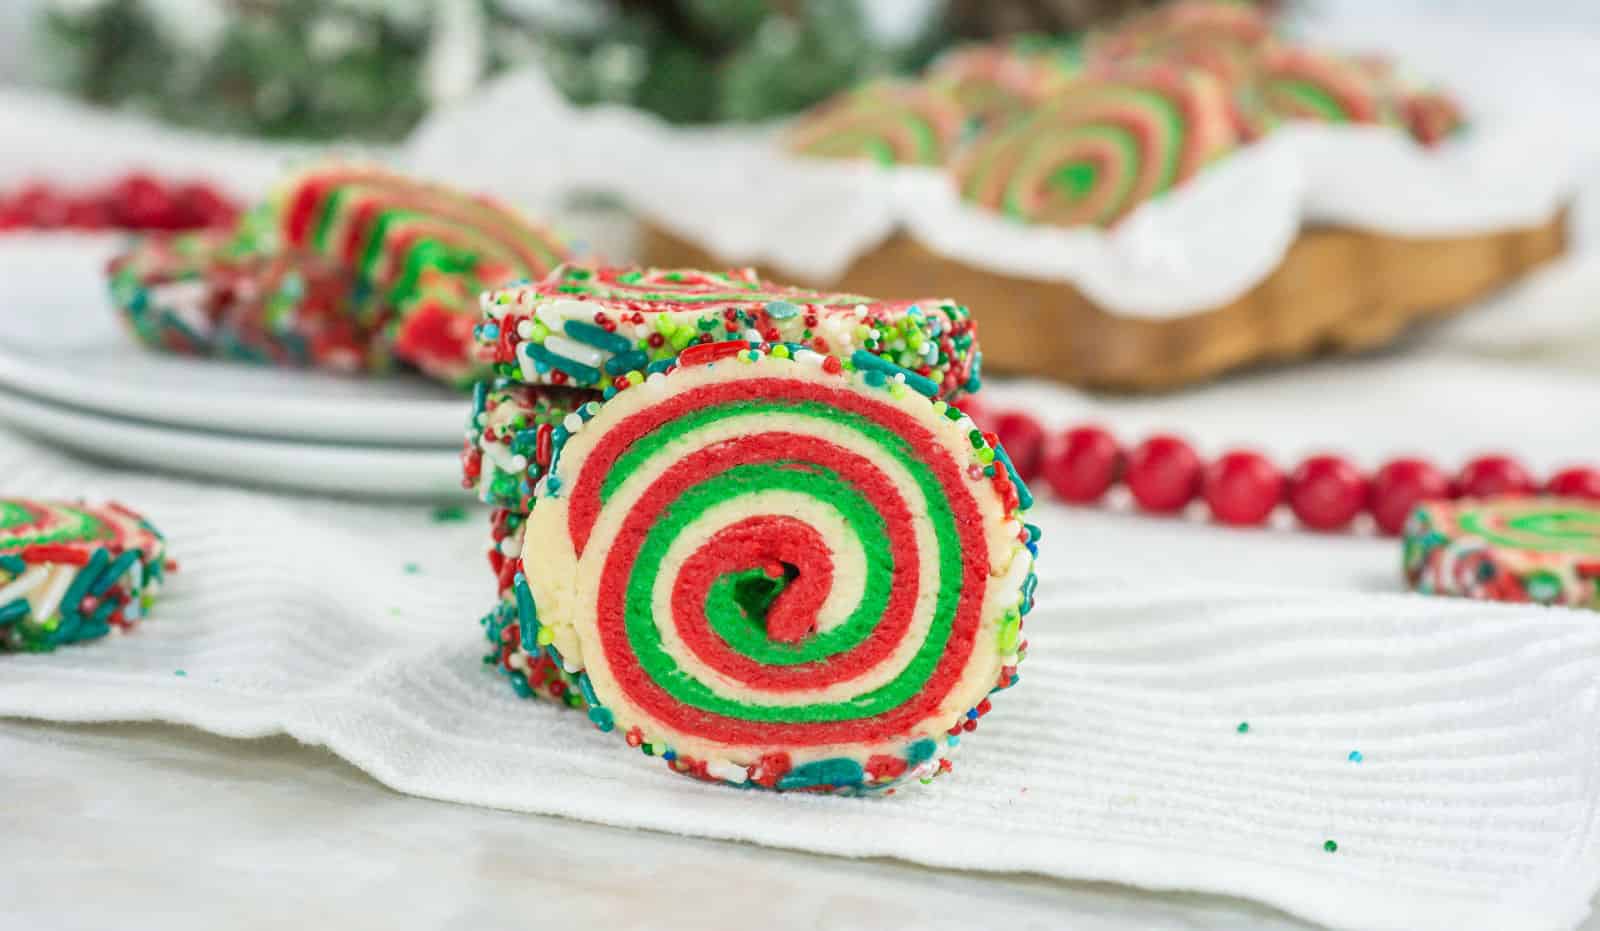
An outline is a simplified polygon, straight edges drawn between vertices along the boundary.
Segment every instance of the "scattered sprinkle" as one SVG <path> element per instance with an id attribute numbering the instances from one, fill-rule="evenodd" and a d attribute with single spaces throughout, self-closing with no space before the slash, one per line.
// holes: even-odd
<path id="1" fill-rule="evenodd" d="M 1358 750 L 1352 750 L 1349 754 L 1347 758 L 1350 762 L 1360 764 L 1364 758 L 1362 753 Z"/>
<path id="2" fill-rule="evenodd" d="M 177 677 L 187 677 L 187 671 L 182 668 L 174 670 L 174 675 Z"/>
<path id="3" fill-rule="evenodd" d="M 1329 853 L 1335 853 L 1338 849 L 1338 845 L 1336 841 L 1329 839 L 1324 842 L 1323 847 L 1324 850 Z"/>
<path id="4" fill-rule="evenodd" d="M 432 521 L 436 523 L 454 523 L 466 521 L 468 515 L 465 507 L 454 505 L 441 506 L 434 509 L 431 516 Z"/>
<path id="5" fill-rule="evenodd" d="M 414 562 L 406 562 L 403 567 L 405 573 L 414 575 L 420 573 L 420 565 Z"/>
<path id="6" fill-rule="evenodd" d="M 1243 734 L 1248 733 L 1250 726 L 1248 722 L 1241 722 L 1236 726 L 1237 733 Z"/>

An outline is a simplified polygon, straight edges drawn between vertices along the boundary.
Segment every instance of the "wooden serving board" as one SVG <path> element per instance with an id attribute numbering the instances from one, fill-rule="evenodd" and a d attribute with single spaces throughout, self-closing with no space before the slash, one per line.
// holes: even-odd
<path id="1" fill-rule="evenodd" d="M 1202 381 L 1247 364 L 1298 358 L 1320 352 L 1369 350 L 1391 341 L 1416 320 L 1445 316 L 1511 283 L 1566 251 L 1565 212 L 1539 226 L 1495 233 L 1454 237 L 1407 238 L 1340 228 L 1304 230 L 1275 271 L 1245 295 L 1225 305 L 1179 317 L 1156 320 L 1120 316 L 1101 309 L 1070 285 L 1009 276 L 936 255 L 905 235 L 897 235 L 855 261 L 839 280 L 791 282 L 885 298 L 951 297 L 970 307 L 979 321 L 985 371 L 1043 376 L 1086 387 L 1131 391 L 1163 391 Z M 644 262 L 657 267 L 724 267 L 731 264 L 676 236 L 647 223 L 641 240 Z M 780 270 L 760 268 L 762 275 L 780 281 L 791 279 Z"/>

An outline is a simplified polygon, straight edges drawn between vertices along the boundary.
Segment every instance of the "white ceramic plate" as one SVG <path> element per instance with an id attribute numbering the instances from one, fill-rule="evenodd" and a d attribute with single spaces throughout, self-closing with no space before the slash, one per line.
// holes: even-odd
<path id="1" fill-rule="evenodd" d="M 459 462 L 456 453 L 443 450 L 324 445 L 218 434 L 91 413 L 0 391 L 0 424 L 99 459 L 143 468 L 245 484 L 313 492 L 460 501 L 465 495 L 459 484 Z"/>
<path id="2" fill-rule="evenodd" d="M 464 395 L 414 376 L 369 379 L 260 367 L 244 363 L 173 356 L 146 350 L 125 331 L 108 295 L 103 267 L 120 246 L 117 237 L 57 234 L 0 236 L 0 388 L 94 412 L 163 424 L 276 438 L 439 448 L 459 447 L 469 403 Z"/>

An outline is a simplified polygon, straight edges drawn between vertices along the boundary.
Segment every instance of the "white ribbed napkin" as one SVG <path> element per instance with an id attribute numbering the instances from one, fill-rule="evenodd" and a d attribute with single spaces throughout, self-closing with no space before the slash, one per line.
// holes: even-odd
<path id="1" fill-rule="evenodd" d="M 243 738 L 283 732 L 329 748 L 397 790 L 427 797 L 850 856 L 889 856 L 947 868 L 1014 871 L 1251 897 L 1332 926 L 1355 928 L 1569 928 L 1583 919 L 1600 875 L 1594 817 L 1600 790 L 1600 626 L 1586 613 L 1474 605 L 1393 595 L 1275 589 L 1184 580 L 1129 559 L 1144 539 L 1119 529 L 1151 523 L 1044 506 L 1046 557 L 1023 678 L 959 751 L 953 775 L 883 800 L 778 796 L 695 784 L 591 728 L 581 716 L 517 698 L 479 658 L 485 649 L 474 622 L 490 591 L 480 514 L 463 523 L 435 523 L 427 507 L 384 507 L 253 493 L 107 471 L 0 433 L 0 493 L 113 495 L 143 508 L 167 533 L 182 566 L 151 619 L 134 634 L 45 656 L 0 656 L 0 714 L 66 721 L 166 720 Z M 1270 571 L 1265 548 L 1302 548 L 1277 579 L 1310 574 L 1305 547 L 1323 546 L 1348 571 L 1389 542 L 1235 533 L 1165 524 L 1168 537 L 1208 533 L 1206 547 Z M 1363 569 L 1373 587 L 1393 586 L 1393 577 Z"/>

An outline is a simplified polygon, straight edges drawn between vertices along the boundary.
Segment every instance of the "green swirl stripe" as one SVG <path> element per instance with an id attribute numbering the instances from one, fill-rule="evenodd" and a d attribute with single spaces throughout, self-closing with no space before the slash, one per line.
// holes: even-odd
<path id="1" fill-rule="evenodd" d="M 28 535 L 8 536 L 0 535 L 0 549 L 20 549 L 31 545 L 108 539 L 115 535 L 100 519 L 80 509 L 62 505 L 44 506 L 48 517 L 55 518 L 46 524 L 46 530 Z M 0 534 L 35 523 L 37 514 L 18 501 L 0 501 Z"/>
<path id="2" fill-rule="evenodd" d="M 1293 104 L 1298 110 L 1332 123 L 1349 122 L 1352 118 L 1335 96 L 1325 88 L 1307 80 L 1289 80 L 1285 79 L 1274 83 L 1273 92 L 1281 95 Z"/>
<path id="3" fill-rule="evenodd" d="M 1460 515 L 1458 522 L 1462 529 L 1489 542 L 1510 547 L 1548 552 L 1575 553 L 1586 555 L 1600 555 L 1600 511 L 1581 509 L 1532 511 L 1506 516 L 1502 525 L 1493 522 L 1497 512 L 1469 511 Z"/>

